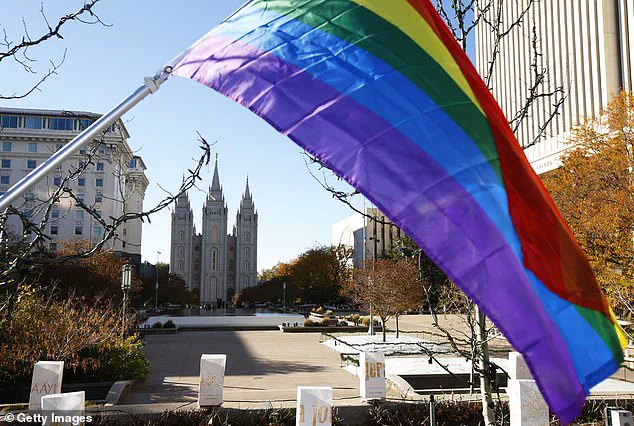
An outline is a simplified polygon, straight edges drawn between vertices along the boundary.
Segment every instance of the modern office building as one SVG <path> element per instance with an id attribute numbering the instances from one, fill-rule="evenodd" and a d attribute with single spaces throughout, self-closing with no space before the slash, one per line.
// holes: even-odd
<path id="1" fill-rule="evenodd" d="M 597 117 L 607 105 L 612 95 L 623 89 L 631 91 L 634 87 L 634 6 L 631 0 L 551 0 L 535 2 L 522 21 L 502 42 L 494 66 L 490 85 L 494 95 L 507 117 L 512 118 L 521 107 L 534 80 L 534 72 L 531 66 L 535 51 L 532 46 L 534 27 L 538 44 L 538 68 L 547 70 L 546 89 L 561 86 L 565 89 L 565 100 L 557 116 L 549 123 L 554 108 L 552 99 L 544 98 L 533 104 L 528 117 L 516 133 L 522 147 L 531 143 L 539 133 L 539 129 L 545 127 L 545 138 L 525 151 L 530 162 L 539 174 L 558 167 L 560 154 L 571 147 L 569 140 L 571 131 L 584 117 Z M 494 52 L 495 36 L 489 27 L 482 23 L 476 29 L 476 65 L 482 76 L 486 75 Z M 501 3 L 489 9 L 487 18 L 492 21 L 498 5 L 502 11 L 502 31 L 519 19 L 529 0 L 510 1 L 494 0 Z"/>
<path id="2" fill-rule="evenodd" d="M 358 213 L 334 224 L 332 228 L 332 246 L 338 246 L 343 245 L 353 249 L 352 265 L 356 268 L 361 267 L 364 260 L 372 260 L 379 259 L 387 255 L 399 242 L 403 235 L 400 229 L 389 220 L 379 209 L 373 208 L 366 208 L 365 213 L 366 217 Z"/>
<path id="3" fill-rule="evenodd" d="M 230 301 L 234 294 L 245 288 L 257 285 L 257 262 L 258 214 L 249 187 L 248 177 L 236 217 L 232 233 L 228 235 L 228 211 L 219 177 L 217 157 L 212 181 L 202 213 L 202 233 L 197 233 L 194 223 L 194 217 L 187 194 L 179 197 L 172 215 L 170 272 L 181 276 L 186 281 L 190 290 L 199 289 L 201 304 L 219 305 Z"/>
<path id="4" fill-rule="evenodd" d="M 24 212 L 35 223 L 39 223 L 50 203 L 51 196 L 70 173 L 88 160 L 87 154 L 94 146 L 96 151 L 85 171 L 67 184 L 76 196 L 108 222 L 113 217 L 119 217 L 125 212 L 133 213 L 142 211 L 145 192 L 149 183 L 145 173 L 146 168 L 141 157 L 135 155 L 128 144 L 129 135 L 123 123 L 120 121 L 106 132 L 104 136 L 76 154 L 24 195 L 14 206 Z M 0 108 L 0 194 L 4 192 L 47 159 L 101 115 L 95 113 L 70 111 Z M 88 212 L 78 207 L 71 197 L 65 195 L 50 208 L 50 219 L 45 229 L 46 235 L 51 238 L 47 243 L 52 251 L 58 250 L 61 242 L 73 240 L 85 240 L 95 244 L 104 237 L 104 227 Z M 124 254 L 139 265 L 141 258 L 142 221 L 133 219 L 119 228 L 117 237 L 109 241 L 105 248 Z M 17 236 L 22 234 L 22 225 L 15 215 L 7 223 L 8 230 Z"/>

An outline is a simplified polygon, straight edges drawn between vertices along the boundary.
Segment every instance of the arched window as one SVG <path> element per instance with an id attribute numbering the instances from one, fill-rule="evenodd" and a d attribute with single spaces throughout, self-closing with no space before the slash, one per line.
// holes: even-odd
<path id="1" fill-rule="evenodd" d="M 244 236 L 244 242 L 250 242 L 250 236 L 249 232 L 246 232 Z"/>
<path id="2" fill-rule="evenodd" d="M 249 255 L 249 247 L 245 247 L 244 249 L 244 253 L 245 257 L 248 257 Z"/>
<path id="3" fill-rule="evenodd" d="M 214 248 L 212 251 L 211 259 L 211 263 L 212 271 L 216 271 L 217 267 L 217 250 Z"/>
<path id="4" fill-rule="evenodd" d="M 184 264 L 182 260 L 180 261 L 179 261 L 178 265 L 178 269 L 179 271 L 183 271 L 184 269 Z"/>
<path id="5" fill-rule="evenodd" d="M 184 232 L 182 231 L 180 231 L 179 237 L 181 242 L 184 241 Z"/>
<path id="6" fill-rule="evenodd" d="M 245 270 L 247 270 L 248 272 L 249 268 L 249 263 L 250 262 L 246 261 L 245 260 L 244 265 Z"/>
<path id="7" fill-rule="evenodd" d="M 179 256 L 182 257 L 183 257 L 184 253 L 184 249 L 181 245 L 178 250 Z"/>
<path id="8" fill-rule="evenodd" d="M 218 242 L 218 226 L 216 225 L 212 225 L 211 232 L 211 239 L 214 243 Z"/>
<path id="9" fill-rule="evenodd" d="M 243 283 L 244 287 L 248 287 L 249 285 L 249 278 L 248 276 L 244 276 L 243 279 Z"/>

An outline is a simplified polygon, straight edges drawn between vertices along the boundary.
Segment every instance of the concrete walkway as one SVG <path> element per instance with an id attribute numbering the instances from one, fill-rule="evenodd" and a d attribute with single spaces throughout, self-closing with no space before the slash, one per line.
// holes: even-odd
<path id="1" fill-rule="evenodd" d="M 203 331 L 197 332 L 183 332 L 173 335 L 147 335 L 144 351 L 152 364 L 152 372 L 145 382 L 136 384 L 130 393 L 123 397 L 119 404 L 160 404 L 177 405 L 196 401 L 199 376 L 200 355 L 204 353 L 212 354 L 216 353 L 227 354 L 227 362 L 224 393 L 224 400 L 232 406 L 253 406 L 268 402 L 296 401 L 296 386 L 333 386 L 335 400 L 349 400 L 359 398 L 358 380 L 341 368 L 339 353 L 319 344 L 320 334 L 287 334 L 276 331 Z"/>

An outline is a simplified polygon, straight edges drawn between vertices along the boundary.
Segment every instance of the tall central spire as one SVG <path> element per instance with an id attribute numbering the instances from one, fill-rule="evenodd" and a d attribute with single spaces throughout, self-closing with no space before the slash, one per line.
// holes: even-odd
<path id="1" fill-rule="evenodd" d="M 215 166 L 212 182 L 211 191 L 219 191 L 221 190 L 219 177 L 218 166 L 218 153 L 216 153 Z"/>

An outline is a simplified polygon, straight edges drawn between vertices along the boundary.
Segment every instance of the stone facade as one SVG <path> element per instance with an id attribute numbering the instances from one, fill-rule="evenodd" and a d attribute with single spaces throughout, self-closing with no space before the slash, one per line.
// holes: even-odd
<path id="1" fill-rule="evenodd" d="M 569 142 L 571 130 L 586 117 L 596 117 L 604 110 L 613 94 L 622 89 L 629 90 L 634 89 L 634 51 L 631 47 L 634 42 L 634 6 L 630 0 L 553 0 L 534 2 L 524 18 L 521 26 L 516 26 L 503 41 L 498 59 L 494 65 L 490 86 L 495 97 L 508 118 L 512 118 L 525 100 L 534 72 L 530 65 L 533 58 L 531 44 L 533 27 L 537 34 L 539 55 L 537 67 L 546 69 L 549 87 L 564 86 L 566 97 L 558 115 L 551 121 L 547 121 L 553 108 L 551 99 L 540 99 L 534 103 L 529 113 L 529 117 L 516 132 L 520 145 L 525 146 L 533 141 L 543 126 L 546 130 L 544 140 L 524 151 L 537 173 L 543 173 L 558 167 L 560 155 L 572 146 Z M 476 63 L 479 72 L 483 75 L 487 72 L 492 57 L 494 44 L 490 28 L 486 25 L 478 25 L 476 33 Z M 501 5 L 504 16 L 504 29 L 517 19 L 520 12 L 526 8 L 528 0 L 513 2 L 496 0 L 495 5 L 487 12 L 489 20 Z"/>
<path id="2" fill-rule="evenodd" d="M 193 219 L 193 212 L 186 194 L 179 197 L 172 215 L 170 272 L 180 275 L 187 282 L 190 289 L 199 290 L 201 304 L 215 304 L 223 302 L 229 302 L 235 293 L 243 289 L 257 284 L 257 247 L 258 215 L 249 188 L 248 179 L 236 217 L 236 222 L 233 228 L 232 234 L 228 234 L 228 211 L 219 177 L 217 159 L 212 180 L 202 212 L 202 234 L 197 234 Z"/>
<path id="3" fill-rule="evenodd" d="M 68 176 L 68 171 L 77 168 L 79 164 L 86 161 L 86 153 L 99 142 L 98 148 L 85 172 L 69 184 L 76 196 L 95 209 L 107 221 L 112 217 L 118 217 L 125 213 L 137 213 L 143 211 L 143 202 L 149 182 L 145 174 L 146 167 L 141 157 L 135 155 L 128 143 L 129 135 L 124 123 L 120 121 L 106 132 L 103 138 L 72 156 L 58 169 L 37 184 L 13 205 L 28 214 L 34 223 L 38 223 L 43 216 L 51 196 L 63 177 Z M 0 108 L 0 194 L 3 193 L 65 145 L 101 115 L 88 112 L 9 108 Z M 76 206 L 73 199 L 65 195 L 52 208 L 48 224 L 44 230 L 49 238 L 46 243 L 53 253 L 63 241 L 84 240 L 96 243 L 102 239 L 105 231 L 102 225 L 81 208 Z M 107 243 L 106 248 L 128 257 L 138 266 L 141 261 L 142 220 L 133 220 L 121 225 L 117 232 L 117 237 Z M 11 217 L 7 223 L 9 231 L 17 235 L 22 234 L 22 225 L 17 217 Z"/>

